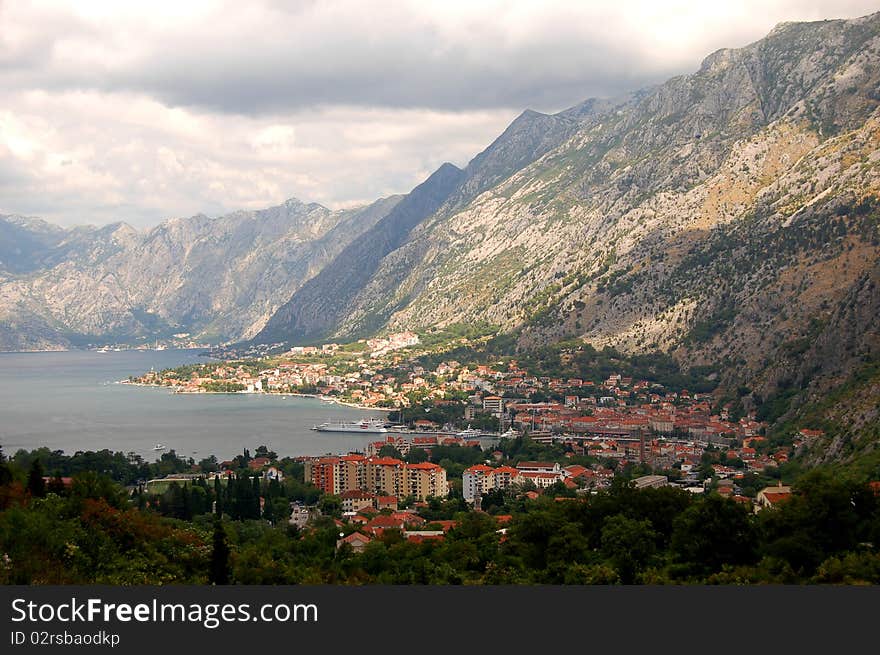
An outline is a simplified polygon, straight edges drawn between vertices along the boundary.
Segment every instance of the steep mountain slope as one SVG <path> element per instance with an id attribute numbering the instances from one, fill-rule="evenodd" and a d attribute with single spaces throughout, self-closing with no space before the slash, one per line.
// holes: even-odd
<path id="1" fill-rule="evenodd" d="M 556 116 L 574 122 L 557 132 L 538 124 L 560 144 L 512 159 L 511 170 L 482 178 L 492 187 L 476 187 L 417 225 L 399 248 L 387 254 L 329 332 L 344 338 L 384 327 L 422 329 L 454 323 L 487 321 L 519 336 L 520 347 L 579 336 L 599 347 L 609 344 L 629 353 L 659 349 L 673 353 L 684 365 L 717 365 L 726 389 L 741 392 L 743 404 L 762 405 L 770 398 L 789 397 L 792 407 L 842 381 L 860 362 L 880 355 L 880 312 L 876 300 L 880 205 L 880 13 L 859 19 L 778 25 L 767 37 L 742 49 L 723 49 L 707 57 L 700 69 L 617 103 L 586 103 L 586 117 L 576 108 Z M 275 337 L 286 334 L 276 320 Z M 333 262 L 321 275 L 331 278 Z"/>
<path id="2" fill-rule="evenodd" d="M 18 216 L 0 215 L 0 274 L 13 274 L 26 272 L 40 266 L 41 259 L 49 253 L 53 247 L 62 241 L 66 233 L 63 229 L 39 220 Z"/>
<path id="3" fill-rule="evenodd" d="M 51 232 L 52 240 L 44 239 L 44 247 L 27 250 L 20 245 L 33 243 L 42 233 L 26 229 L 8 242 L 8 248 L 21 253 L 16 270 L 0 277 L 0 350 L 64 347 L 85 341 L 132 340 L 166 336 L 176 332 L 188 332 L 199 338 L 240 339 L 252 337 L 285 300 L 349 242 L 389 212 L 400 198 L 392 197 L 360 209 L 333 212 L 317 204 L 305 204 L 293 199 L 270 209 L 230 214 L 214 220 L 204 216 L 169 220 L 143 235 L 124 224 Z"/>
<path id="4" fill-rule="evenodd" d="M 259 343 L 299 339 L 314 340 L 333 332 L 341 325 L 348 326 L 348 334 L 368 334 L 385 323 L 392 312 L 407 301 L 401 285 L 425 254 L 419 236 L 433 224 L 444 220 L 478 196 L 559 145 L 585 126 L 595 124 L 604 116 L 631 103 L 636 95 L 614 100 L 591 100 L 554 116 L 526 110 L 485 150 L 478 154 L 462 172 L 450 164 L 445 164 L 422 184 L 412 191 L 388 217 L 358 239 L 290 299 L 255 338 Z M 394 298 L 394 303 L 377 306 L 368 301 L 374 298 Z"/>
<path id="5" fill-rule="evenodd" d="M 304 285 L 270 320 L 255 339 L 262 341 L 281 341 L 292 338 L 314 338 L 342 320 L 348 310 L 347 304 L 373 272 L 383 256 L 399 247 L 414 226 L 436 211 L 460 182 L 463 172 L 451 164 L 444 164 L 424 182 L 403 198 L 391 212 L 360 237 L 350 244 L 320 273 Z"/>

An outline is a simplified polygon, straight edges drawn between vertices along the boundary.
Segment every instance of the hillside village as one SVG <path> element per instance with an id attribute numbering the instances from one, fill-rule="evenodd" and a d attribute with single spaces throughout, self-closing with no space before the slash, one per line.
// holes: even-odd
<path id="1" fill-rule="evenodd" d="M 437 513 L 429 509 L 448 502 L 480 513 L 499 498 L 584 499 L 624 482 L 638 488 L 678 487 L 694 495 L 712 494 L 731 499 L 754 513 L 788 499 L 793 489 L 781 482 L 788 462 L 825 433 L 804 427 L 781 442 L 767 434 L 768 423 L 728 401 L 696 377 L 702 391 L 691 391 L 678 384 L 628 374 L 629 368 L 586 367 L 561 369 L 581 375 L 550 375 L 541 366 L 512 357 L 490 359 L 459 356 L 474 343 L 468 337 L 456 340 L 457 351 L 446 344 L 423 344 L 415 333 L 406 332 L 347 344 L 329 343 L 318 346 L 294 346 L 283 354 L 246 360 L 227 360 L 149 373 L 130 381 L 140 384 L 159 385 L 181 393 L 233 392 L 238 393 L 306 394 L 371 410 L 386 410 L 397 420 L 360 451 L 294 457 L 296 482 L 312 490 L 310 498 L 290 499 L 287 523 L 303 530 L 329 510 L 343 532 L 338 545 L 349 544 L 357 553 L 388 529 L 401 530 L 406 541 L 442 540 L 454 522 L 427 521 Z M 225 485 L 242 476 L 261 476 L 264 491 L 274 482 L 283 482 L 285 466 L 269 456 L 219 462 L 215 472 L 198 470 L 150 482 L 164 486 L 172 479 L 218 479 Z M 578 353 L 561 351 L 559 357 L 564 364 L 576 359 Z"/>
<path id="2" fill-rule="evenodd" d="M 706 441 L 668 440 L 662 437 L 636 440 L 562 437 L 551 442 L 562 449 L 561 461 L 536 461 L 509 459 L 503 450 L 481 450 L 480 443 L 455 436 L 433 435 L 410 436 L 390 435 L 369 444 L 363 453 L 292 458 L 302 466 L 303 481 L 315 489 L 320 502 L 308 504 L 298 500 L 290 502 L 288 524 L 304 531 L 328 510 L 341 531 L 337 549 L 347 544 L 357 553 L 389 530 L 399 530 L 404 540 L 412 542 L 441 541 L 457 521 L 429 519 L 446 501 L 465 502 L 464 508 L 485 513 L 484 501 L 494 494 L 534 501 L 544 495 L 557 500 L 587 499 L 598 491 L 610 489 L 618 477 L 636 489 L 678 487 L 696 495 L 714 494 L 729 498 L 756 513 L 790 499 L 793 488 L 764 475 L 782 463 L 772 458 L 755 457 L 753 443 L 763 437 L 748 437 L 742 446 L 720 447 Z M 260 476 L 265 497 L 259 498 L 262 513 L 270 498 L 269 485 L 285 481 L 282 466 L 275 457 L 259 456 L 246 460 L 247 473 L 237 469 L 245 459 L 222 461 L 214 473 L 179 473 L 148 482 L 147 491 L 155 493 L 173 482 L 184 484 L 201 480 L 230 486 L 235 479 L 252 474 Z M 460 479 L 452 480 L 443 465 L 427 460 L 435 449 L 478 450 L 486 460 L 463 469 Z M 746 490 L 741 486 L 748 475 L 768 483 L 763 487 Z M 492 517 L 502 526 L 511 517 L 495 512 Z M 667 468 L 666 474 L 652 473 L 632 475 L 645 470 Z M 512 443 L 504 441 L 500 447 L 507 449 Z M 531 442 L 529 437 L 512 440 Z"/>

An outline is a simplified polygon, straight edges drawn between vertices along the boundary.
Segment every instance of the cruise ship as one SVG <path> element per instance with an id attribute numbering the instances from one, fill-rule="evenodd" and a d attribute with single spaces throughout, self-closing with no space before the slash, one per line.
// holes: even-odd
<path id="1" fill-rule="evenodd" d="M 327 432 L 348 432 L 371 433 L 388 433 L 384 420 L 373 418 L 356 421 L 326 422 L 312 428 L 313 430 Z"/>

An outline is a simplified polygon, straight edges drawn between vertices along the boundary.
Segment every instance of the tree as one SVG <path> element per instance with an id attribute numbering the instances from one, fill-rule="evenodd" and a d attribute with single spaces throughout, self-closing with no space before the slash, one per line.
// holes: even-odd
<path id="1" fill-rule="evenodd" d="M 46 484 L 43 478 L 44 472 L 39 457 L 32 462 L 28 478 L 27 489 L 32 497 L 39 498 L 45 497 L 46 493 Z"/>
<path id="2" fill-rule="evenodd" d="M 12 482 L 13 478 L 12 472 L 2 451 L 2 447 L 0 447 L 0 487 L 8 485 Z"/>
<path id="3" fill-rule="evenodd" d="M 709 573 L 718 571 L 726 564 L 733 566 L 753 563 L 756 555 L 757 535 L 748 512 L 742 505 L 713 493 L 687 509 L 675 520 L 671 541 L 671 550 L 676 561 L 694 573 Z"/>
<path id="4" fill-rule="evenodd" d="M 342 513 L 342 500 L 337 495 L 325 494 L 321 499 L 319 503 L 319 508 L 322 514 L 326 516 L 331 516 L 337 518 L 341 517 Z"/>
<path id="5" fill-rule="evenodd" d="M 789 562 L 794 570 L 803 575 L 809 575 L 829 556 L 857 549 L 860 542 L 869 542 L 874 538 L 869 529 L 871 519 L 878 510 L 878 499 L 866 485 L 832 476 L 822 471 L 812 471 L 799 479 L 795 495 L 776 508 L 759 513 L 759 522 L 764 540 L 763 553 Z"/>
<path id="6" fill-rule="evenodd" d="M 223 491 L 220 480 L 219 476 L 214 477 L 214 488 L 215 510 L 215 514 L 218 516 L 222 516 L 223 510 Z"/>
<path id="7" fill-rule="evenodd" d="M 47 492 L 62 496 L 66 495 L 66 488 L 62 479 L 60 472 L 57 470 L 47 486 Z"/>
<path id="8" fill-rule="evenodd" d="M 230 550 L 226 539 L 226 535 L 220 517 L 215 517 L 214 522 L 213 541 L 213 545 L 211 561 L 210 580 L 212 584 L 219 585 L 225 585 L 229 583 L 229 558 Z"/>
<path id="9" fill-rule="evenodd" d="M 658 534 L 654 531 L 650 520 L 635 520 L 622 515 L 614 515 L 605 520 L 601 533 L 601 547 L 603 555 L 614 567 L 617 571 L 623 584 L 631 584 L 635 582 L 638 574 L 647 566 L 655 552 Z"/>
<path id="10" fill-rule="evenodd" d="M 212 455 L 208 457 L 203 459 L 199 463 L 200 470 L 204 473 L 216 472 L 219 468 L 218 463 L 216 456 Z"/>
<path id="11" fill-rule="evenodd" d="M 409 464 L 416 464 L 428 461 L 428 453 L 422 448 L 411 448 L 408 454 L 404 460 Z"/>
<path id="12" fill-rule="evenodd" d="M 389 457 L 397 459 L 402 459 L 402 455 L 396 447 L 391 444 L 386 444 L 381 447 L 378 452 L 378 457 Z"/>
<path id="13" fill-rule="evenodd" d="M 260 518 L 262 509 L 261 506 L 261 488 L 259 475 L 254 475 L 252 479 L 253 497 L 253 507 L 251 511 L 251 517 L 258 519 Z"/>
<path id="14" fill-rule="evenodd" d="M 261 445 L 256 448 L 255 453 L 255 457 L 265 457 L 271 460 L 277 459 L 277 453 L 268 449 L 266 445 Z"/>

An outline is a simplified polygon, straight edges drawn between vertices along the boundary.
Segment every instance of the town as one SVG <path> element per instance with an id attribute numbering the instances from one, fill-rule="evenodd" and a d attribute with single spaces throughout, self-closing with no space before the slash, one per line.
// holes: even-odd
<path id="1" fill-rule="evenodd" d="M 338 500 L 338 521 L 358 523 L 385 510 L 402 521 L 401 527 L 422 519 L 417 512 L 428 503 L 452 498 L 463 500 L 470 509 L 480 511 L 486 494 L 504 494 L 534 499 L 543 494 L 585 497 L 607 489 L 620 477 L 637 488 L 673 486 L 694 494 L 719 494 L 756 511 L 783 500 L 792 488 L 782 483 L 782 469 L 801 449 L 824 434 L 805 427 L 781 443 L 766 436 L 767 422 L 708 391 L 693 391 L 618 370 L 579 368 L 580 377 L 552 375 L 509 355 L 487 362 L 449 358 L 449 345 L 425 347 L 416 333 L 405 332 L 349 344 L 326 343 L 320 346 L 295 346 L 285 353 L 253 360 L 223 361 L 147 373 L 130 381 L 167 387 L 180 393 L 303 393 L 367 409 L 384 410 L 397 419 L 361 451 L 297 457 L 299 481 L 318 492 L 311 505 L 295 499 L 289 504 L 289 524 L 304 527 L 320 513 L 320 497 Z M 225 483 L 241 474 L 242 461 L 220 461 L 215 471 L 192 471 L 149 482 L 147 488 L 167 485 L 170 479 L 219 478 Z M 284 477 L 278 462 L 264 456 L 247 460 L 247 475 L 262 475 L 264 484 Z M 578 352 L 559 352 L 560 361 L 568 363 L 580 356 Z M 370 538 L 368 522 L 353 539 Z M 456 342 L 459 347 L 472 344 L 462 337 Z"/>

